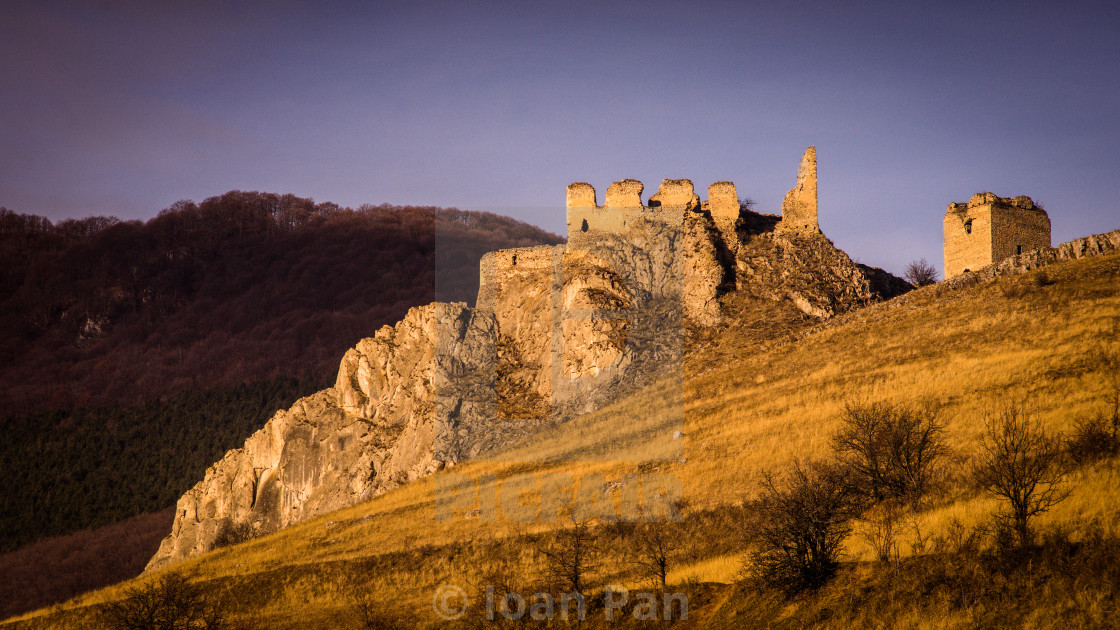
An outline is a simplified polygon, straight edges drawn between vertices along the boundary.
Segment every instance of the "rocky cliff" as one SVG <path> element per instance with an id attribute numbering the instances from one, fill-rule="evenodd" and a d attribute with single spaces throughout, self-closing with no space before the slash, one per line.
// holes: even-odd
<path id="1" fill-rule="evenodd" d="M 712 326 L 721 320 L 720 298 L 729 291 L 742 291 L 761 300 L 790 300 L 806 313 L 823 318 L 908 287 L 903 282 L 886 283 L 873 271 L 855 264 L 815 229 L 816 221 L 816 158 L 810 147 L 790 198 L 796 198 L 796 226 L 737 207 L 734 184 L 715 183 L 702 203 L 689 180 L 665 180 L 646 206 L 641 203 L 642 183 L 629 179 L 612 185 L 601 208 L 590 185 L 574 184 L 568 188 L 569 241 L 566 245 L 499 250 L 482 258 L 477 306 L 439 303 L 412 309 L 404 319 L 361 341 L 343 356 L 335 386 L 299 401 L 206 471 L 205 478 L 179 500 L 172 531 L 148 565 L 149 571 L 243 536 L 267 532 L 364 499 L 463 460 L 501 449 L 504 435 L 543 422 L 559 422 L 591 410 L 666 371 L 680 370 L 688 328 Z"/>

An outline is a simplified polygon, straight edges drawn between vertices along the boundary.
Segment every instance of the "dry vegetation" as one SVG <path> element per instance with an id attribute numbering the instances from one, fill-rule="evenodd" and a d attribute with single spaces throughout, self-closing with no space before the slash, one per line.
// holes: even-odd
<path id="1" fill-rule="evenodd" d="M 1021 626 L 1038 628 L 1103 627 L 1116 616 L 1120 588 L 1120 466 L 1112 453 L 1080 458 L 1064 481 L 1069 496 L 1034 520 L 1043 544 L 1028 548 L 1005 548 L 989 526 L 1002 504 L 973 481 L 972 462 L 981 451 L 986 420 L 1014 401 L 1049 431 L 1066 435 L 1112 411 L 1118 376 L 1110 357 L 1120 356 L 1120 255 L 1049 266 L 1044 283 L 1034 273 L 949 292 L 935 285 L 811 328 L 784 313 L 778 333 L 769 335 L 749 317 L 699 341 L 682 379 L 670 379 L 640 394 L 531 438 L 492 461 L 470 462 L 367 502 L 246 543 L 183 562 L 176 569 L 231 603 L 230 617 L 272 628 L 361 627 L 353 603 L 357 592 L 389 621 L 416 627 L 443 627 L 432 611 L 432 595 L 442 584 L 458 584 L 477 599 L 485 585 L 499 581 L 532 594 L 548 573 L 547 555 L 562 511 L 549 498 L 559 491 L 626 502 L 640 482 L 665 473 L 680 481 L 683 497 L 672 506 L 683 513 L 667 577 L 668 586 L 691 594 L 688 627 L 957 628 Z M 868 513 L 843 544 L 839 573 L 820 589 L 791 597 L 741 577 L 756 513 L 748 507 L 759 495 L 767 471 L 787 471 L 794 460 L 828 460 L 847 404 L 854 401 L 937 407 L 948 452 L 926 501 L 899 509 L 886 563 L 880 560 L 876 513 Z M 595 523 L 596 569 L 586 582 L 593 593 L 612 581 L 633 587 L 653 585 L 634 548 L 633 524 Z M 91 627 L 92 610 L 121 597 L 121 588 L 110 588 L 28 616 L 15 627 Z M 453 473 L 475 481 L 481 500 L 457 504 L 446 520 L 435 489 L 446 486 Z M 524 523 L 499 517 L 491 501 L 504 487 L 506 501 L 520 503 Z"/>

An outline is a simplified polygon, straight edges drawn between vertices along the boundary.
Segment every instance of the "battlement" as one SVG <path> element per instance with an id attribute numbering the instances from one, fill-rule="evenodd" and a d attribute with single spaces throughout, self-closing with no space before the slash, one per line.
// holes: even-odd
<path id="1" fill-rule="evenodd" d="M 722 237 L 725 247 L 735 252 L 739 245 L 738 229 L 741 216 L 741 209 L 735 184 L 728 181 L 715 182 L 708 187 L 708 200 L 701 201 L 690 179 L 663 179 L 656 193 L 644 205 L 641 198 L 644 187 L 640 180 L 624 179 L 613 183 L 608 187 L 603 205 L 599 207 L 595 188 L 587 182 L 572 183 L 567 188 L 566 201 L 568 244 L 578 246 L 580 242 L 595 235 L 628 233 L 649 221 L 679 226 L 692 214 L 709 216 Z M 782 204 L 782 218 L 775 229 L 788 235 L 812 236 L 820 233 L 817 216 L 817 159 L 815 147 L 809 146 L 800 161 L 796 186 L 788 192 Z M 1017 197 L 1012 203 L 1021 203 Z"/>
<path id="2" fill-rule="evenodd" d="M 636 179 L 626 179 L 612 183 L 607 190 L 604 205 L 598 206 L 595 188 L 586 182 L 573 183 L 567 187 L 567 222 L 569 242 L 580 239 L 583 234 L 608 233 L 625 233 L 647 220 L 674 225 L 681 225 L 688 213 L 699 213 L 710 208 L 721 217 L 737 219 L 739 210 L 734 184 L 727 182 L 720 182 L 709 187 L 709 196 L 716 200 L 703 203 L 695 192 L 693 182 L 688 179 L 664 179 L 656 193 L 649 197 L 648 206 L 640 199 L 645 186 Z"/>
<path id="3" fill-rule="evenodd" d="M 685 179 L 679 179 L 673 180 L 665 179 L 659 188 L 658 192 L 649 198 L 649 207 L 679 207 L 690 210 L 696 210 L 700 208 L 699 196 L 695 194 L 691 180 Z"/>
<path id="4" fill-rule="evenodd" d="M 716 219 L 723 218 L 738 219 L 740 212 L 740 205 L 735 184 L 731 182 L 722 181 L 711 184 L 708 188 L 708 209 L 712 217 Z"/>

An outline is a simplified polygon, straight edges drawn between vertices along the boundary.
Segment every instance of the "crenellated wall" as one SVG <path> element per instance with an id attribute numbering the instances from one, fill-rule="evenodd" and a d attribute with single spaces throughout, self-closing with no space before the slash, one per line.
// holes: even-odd
<path id="1" fill-rule="evenodd" d="M 648 205 L 640 201 L 644 186 L 639 180 L 625 179 L 612 183 L 608 188 L 603 206 L 597 206 L 596 190 L 589 183 L 579 182 L 568 185 L 566 199 L 569 246 L 579 247 L 588 233 L 602 233 L 625 234 L 649 222 L 680 226 L 688 214 L 702 212 L 709 204 L 702 204 L 690 179 L 664 179 L 657 192 L 649 197 Z M 735 196 L 734 185 L 729 182 L 722 182 L 716 185 L 718 198 L 717 205 L 722 215 L 732 226 L 738 217 L 738 203 L 736 198 L 733 210 L 726 202 L 726 189 L 730 185 L 731 197 Z"/>
<path id="2" fill-rule="evenodd" d="M 708 186 L 708 201 L 702 202 L 688 179 L 665 179 L 645 206 L 641 181 L 627 179 L 611 184 L 600 207 L 593 186 L 579 181 L 566 188 L 569 241 L 564 245 L 499 250 L 485 255 L 480 264 L 480 288 L 476 305 L 437 303 L 411 309 L 404 319 L 362 340 L 343 356 L 335 385 L 276 414 L 267 425 L 209 469 L 203 479 L 180 498 L 172 530 L 148 565 L 149 570 L 213 549 L 230 528 L 262 534 L 375 495 L 464 460 L 499 451 L 512 433 L 523 434 L 544 422 L 576 417 L 648 382 L 656 375 L 681 375 L 687 326 L 713 326 L 721 322 L 721 296 L 735 290 L 767 300 L 790 300 L 805 312 L 822 318 L 875 298 L 868 275 L 816 231 L 815 151 L 811 147 L 802 161 L 797 186 L 789 195 L 781 233 L 773 227 L 777 218 L 741 212 L 734 183 L 721 181 Z"/>

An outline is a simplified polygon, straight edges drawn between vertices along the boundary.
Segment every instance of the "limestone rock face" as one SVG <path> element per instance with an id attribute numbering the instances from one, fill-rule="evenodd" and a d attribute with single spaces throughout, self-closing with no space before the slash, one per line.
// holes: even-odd
<path id="1" fill-rule="evenodd" d="M 464 304 L 433 304 L 411 310 L 397 326 L 385 327 L 347 352 L 342 362 L 336 386 L 300 400 L 288 411 L 280 411 L 238 449 L 232 450 L 207 470 L 205 478 L 178 500 L 172 531 L 147 566 L 148 571 L 213 548 L 225 531 L 246 527 L 256 534 L 270 532 L 296 522 L 349 505 L 459 461 L 464 437 L 493 418 L 494 400 L 493 385 L 495 322 L 492 316 L 467 309 Z"/>
<path id="2" fill-rule="evenodd" d="M 244 447 L 230 451 L 206 471 L 205 478 L 178 500 L 172 530 L 148 565 L 149 570 L 211 549 L 223 531 L 245 525 L 261 532 L 274 530 L 311 515 L 340 508 L 362 497 L 370 474 L 372 453 L 362 447 L 363 443 L 376 439 L 369 427 L 346 417 L 335 405 L 333 391 L 327 390 L 300 400 L 288 411 L 280 411 L 246 441 Z"/>
<path id="3" fill-rule="evenodd" d="M 799 167 L 796 186 L 787 193 L 782 205 L 782 219 L 777 229 L 782 232 L 808 235 L 820 232 L 817 215 L 817 159 L 815 147 L 811 146 L 805 151 Z"/>

